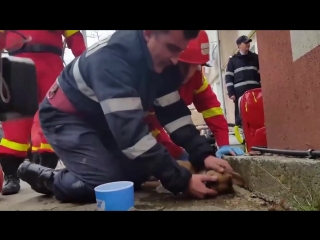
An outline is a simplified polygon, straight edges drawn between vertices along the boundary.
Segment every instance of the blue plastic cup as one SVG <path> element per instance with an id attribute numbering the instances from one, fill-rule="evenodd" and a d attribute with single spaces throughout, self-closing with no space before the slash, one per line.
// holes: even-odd
<path id="1" fill-rule="evenodd" d="M 120 182 L 115 182 L 103 184 L 94 188 L 96 197 L 97 207 L 99 211 L 128 211 L 134 208 L 134 183 L 129 181 L 118 181 Z"/>

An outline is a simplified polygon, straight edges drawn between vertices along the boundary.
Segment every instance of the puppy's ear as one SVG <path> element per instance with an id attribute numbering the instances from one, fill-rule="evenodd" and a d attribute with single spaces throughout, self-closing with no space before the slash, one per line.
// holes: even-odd
<path id="1" fill-rule="evenodd" d="M 244 187 L 245 184 L 244 179 L 237 173 L 233 172 L 229 174 L 233 175 L 232 176 L 232 178 L 233 184 L 234 184 L 240 187 Z"/>

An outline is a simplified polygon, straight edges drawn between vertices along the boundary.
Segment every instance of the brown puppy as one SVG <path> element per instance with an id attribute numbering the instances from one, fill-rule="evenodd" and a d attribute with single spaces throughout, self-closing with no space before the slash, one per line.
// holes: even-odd
<path id="1" fill-rule="evenodd" d="M 233 184 L 243 187 L 244 185 L 244 181 L 242 177 L 237 173 L 234 172 L 230 173 L 228 172 L 220 173 L 213 170 L 207 170 L 203 169 L 199 170 L 196 170 L 189 161 L 182 161 L 178 160 L 177 162 L 180 166 L 184 167 L 189 170 L 192 174 L 204 174 L 212 176 L 217 176 L 217 179 L 218 178 L 216 182 L 207 183 L 207 187 L 217 191 L 219 195 L 224 194 L 234 193 Z"/>
<path id="2" fill-rule="evenodd" d="M 184 167 L 189 170 L 192 174 L 206 174 L 212 176 L 217 176 L 217 181 L 213 182 L 207 183 L 207 187 L 216 190 L 218 193 L 218 195 L 226 194 L 230 194 L 234 193 L 234 191 L 233 184 L 237 185 L 241 187 L 244 187 L 244 181 L 242 177 L 237 173 L 234 172 L 230 173 L 228 172 L 220 173 L 213 170 L 209 170 L 201 169 L 199 170 L 195 169 L 189 161 L 182 161 L 178 160 L 177 162 L 180 166 Z M 152 182 L 147 182 L 147 183 L 143 185 L 147 188 L 152 188 L 152 189 L 156 188 L 157 192 L 160 193 L 171 193 L 163 187 L 159 181 L 155 182 L 154 181 Z"/>

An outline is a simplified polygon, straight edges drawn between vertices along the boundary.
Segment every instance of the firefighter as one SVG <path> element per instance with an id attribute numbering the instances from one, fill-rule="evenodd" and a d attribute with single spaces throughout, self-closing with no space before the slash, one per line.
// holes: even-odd
<path id="1" fill-rule="evenodd" d="M 232 170 L 226 161 L 214 157 L 214 151 L 203 136 L 199 134 L 192 122 L 189 109 L 180 98 L 177 90 L 183 80 L 182 75 L 176 65 L 180 53 L 187 48 L 189 40 L 197 37 L 199 30 L 121 30 L 93 45 L 64 69 L 40 106 L 40 119 L 43 132 L 51 145 L 66 167 L 58 171 L 28 162 L 22 163 L 18 170 L 18 176 L 29 184 L 37 192 L 47 194 L 53 193 L 57 199 L 63 202 L 95 202 L 94 188 L 98 185 L 116 181 L 131 181 L 138 187 L 152 176 L 160 180 L 165 188 L 174 193 L 187 192 L 193 196 L 201 198 L 217 193 L 205 186 L 205 181 L 214 182 L 216 178 L 205 175 L 192 175 L 188 170 L 179 166 L 166 150 L 150 133 L 147 125 L 143 120 L 147 111 L 153 108 L 157 117 L 175 143 L 184 147 L 190 153 L 189 161 L 196 167 L 203 166 L 221 171 L 225 168 Z"/>
<path id="2" fill-rule="evenodd" d="M 198 112 L 202 113 L 203 118 L 210 129 L 214 134 L 219 149 L 215 155 L 220 158 L 224 155 L 243 155 L 244 153 L 241 148 L 230 146 L 229 141 L 229 136 L 228 125 L 217 97 L 211 88 L 208 82 L 201 72 L 201 65 L 205 65 L 209 60 L 209 41 L 207 33 L 203 30 L 201 30 L 197 38 L 191 41 L 190 42 L 187 49 L 180 54 L 178 65 L 185 78 L 179 90 L 180 96 L 187 105 L 191 105 L 193 103 Z M 152 132 L 156 139 L 166 147 L 169 152 L 175 159 L 184 160 L 188 160 L 188 155 L 182 148 L 175 145 L 159 123 L 156 118 L 153 112 L 151 112 L 148 117 L 147 121 Z"/>
<path id="3" fill-rule="evenodd" d="M 39 102 L 44 98 L 46 93 L 59 75 L 63 68 L 63 63 L 61 57 L 63 41 L 62 36 L 66 39 L 68 46 L 72 51 L 74 56 L 78 56 L 85 50 L 85 46 L 83 37 L 79 30 L 4 30 L 0 39 L 5 39 L 5 46 L 14 46 L 7 48 L 9 55 L 13 56 L 29 58 L 35 63 L 37 76 L 39 94 L 38 95 Z M 40 164 L 44 166 L 56 167 L 58 159 L 50 146 L 46 141 L 42 134 L 37 113 L 34 118 L 21 119 L 2 123 L 4 134 L 0 144 L 0 159 L 3 171 L 5 175 L 5 183 L 2 191 L 2 195 L 17 194 L 20 190 L 20 181 L 16 173 L 19 166 L 25 159 L 30 146 L 29 142 L 32 127 L 32 133 L 33 151 L 39 151 L 40 157 Z"/>
<path id="4" fill-rule="evenodd" d="M 227 67 L 226 71 L 225 76 L 226 85 L 229 98 L 234 101 L 235 107 L 235 123 L 237 126 L 241 126 L 241 121 L 238 102 L 240 97 L 247 91 L 252 89 L 261 87 L 260 80 L 259 63 L 257 54 L 249 51 L 252 40 L 245 36 L 240 36 L 236 41 L 239 50 L 237 53 L 230 57 Z"/>

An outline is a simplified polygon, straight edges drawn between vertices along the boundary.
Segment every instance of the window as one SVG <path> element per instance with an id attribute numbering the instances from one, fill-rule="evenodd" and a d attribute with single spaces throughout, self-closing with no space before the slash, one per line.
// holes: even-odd
<path id="1" fill-rule="evenodd" d="M 206 62 L 210 65 L 213 66 L 215 58 L 216 53 L 215 55 L 215 53 L 217 45 L 217 42 L 215 41 L 211 42 L 209 44 L 210 49 L 209 51 L 209 55 L 210 59 L 209 62 Z"/>

